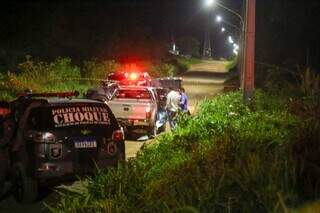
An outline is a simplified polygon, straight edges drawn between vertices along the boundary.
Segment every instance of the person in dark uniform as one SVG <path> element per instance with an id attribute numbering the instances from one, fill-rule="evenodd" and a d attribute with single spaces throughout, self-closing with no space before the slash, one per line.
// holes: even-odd
<path id="1" fill-rule="evenodd" d="M 4 187 L 9 161 L 8 151 L 10 142 L 11 142 L 14 133 L 15 127 L 15 123 L 11 115 L 11 111 L 8 102 L 2 101 L 0 101 L 0 196 L 3 195 L 4 191 Z"/>

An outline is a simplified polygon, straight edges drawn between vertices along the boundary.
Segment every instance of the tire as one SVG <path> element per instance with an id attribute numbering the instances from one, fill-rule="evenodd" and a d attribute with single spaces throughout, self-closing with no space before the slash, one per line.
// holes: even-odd
<path id="1" fill-rule="evenodd" d="M 27 175 L 24 166 L 20 163 L 16 163 L 13 167 L 13 193 L 15 200 L 19 203 L 32 203 L 36 201 L 38 196 L 38 184 L 36 179 L 31 177 Z"/>

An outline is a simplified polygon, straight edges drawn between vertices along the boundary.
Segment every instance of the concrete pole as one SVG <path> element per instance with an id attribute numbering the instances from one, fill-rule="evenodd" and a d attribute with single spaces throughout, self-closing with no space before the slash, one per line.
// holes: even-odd
<path id="1" fill-rule="evenodd" d="M 247 0 L 247 12 L 246 10 L 247 16 L 246 23 L 245 48 L 245 66 L 244 87 L 244 100 L 249 103 L 252 98 L 254 90 L 254 80 L 255 58 L 255 16 L 256 0 Z"/>

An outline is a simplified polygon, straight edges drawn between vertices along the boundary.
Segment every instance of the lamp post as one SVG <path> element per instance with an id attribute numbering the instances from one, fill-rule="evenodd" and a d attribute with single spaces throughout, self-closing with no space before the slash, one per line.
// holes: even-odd
<path id="1" fill-rule="evenodd" d="M 241 27 L 240 40 L 240 52 L 243 54 L 240 54 L 240 73 L 241 73 L 240 77 L 240 81 L 241 87 L 244 92 L 244 98 L 246 102 L 250 101 L 252 97 L 254 88 L 254 78 L 255 42 L 255 16 L 256 0 L 245 0 L 245 21 L 240 14 L 229 8 L 223 5 L 215 0 L 206 0 L 206 6 L 211 6 L 215 4 L 231 13 L 239 18 Z"/>

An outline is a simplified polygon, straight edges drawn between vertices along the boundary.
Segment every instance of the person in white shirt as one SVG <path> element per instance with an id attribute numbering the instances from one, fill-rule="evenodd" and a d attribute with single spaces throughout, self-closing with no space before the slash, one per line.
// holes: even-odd
<path id="1" fill-rule="evenodd" d="M 168 118 L 169 124 L 171 129 L 174 129 L 176 126 L 176 122 L 174 118 L 178 111 L 180 107 L 180 98 L 181 100 L 180 94 L 178 90 L 173 90 L 175 89 L 170 88 L 170 92 L 167 94 L 166 107 Z"/>

